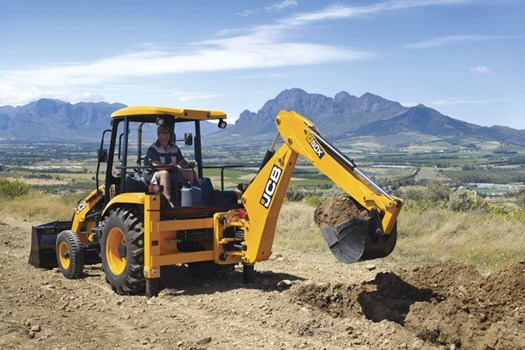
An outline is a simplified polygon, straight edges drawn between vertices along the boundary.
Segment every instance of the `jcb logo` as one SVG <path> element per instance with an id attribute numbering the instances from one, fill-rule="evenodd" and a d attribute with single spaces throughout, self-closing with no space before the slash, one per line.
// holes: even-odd
<path id="1" fill-rule="evenodd" d="M 86 208 L 87 204 L 86 200 L 84 200 L 78 204 L 77 209 L 77 213 L 79 213 Z"/>
<path id="2" fill-rule="evenodd" d="M 312 148 L 319 158 L 320 160 L 324 155 L 325 154 L 324 152 L 313 135 L 312 134 L 308 134 L 306 138 L 308 142 Z"/>
<path id="3" fill-rule="evenodd" d="M 266 208 L 268 208 L 270 204 L 276 189 L 279 180 L 282 173 L 282 169 L 274 165 L 270 173 L 270 175 L 261 198 L 260 203 Z"/>

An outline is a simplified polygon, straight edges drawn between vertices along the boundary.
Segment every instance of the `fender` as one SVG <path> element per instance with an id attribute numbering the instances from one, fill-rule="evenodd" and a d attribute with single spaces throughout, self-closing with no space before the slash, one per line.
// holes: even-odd
<path id="1" fill-rule="evenodd" d="M 113 207 L 119 204 L 125 204 L 127 205 L 132 204 L 143 205 L 145 201 L 147 194 L 143 193 L 125 193 L 118 195 L 111 199 L 104 209 L 102 213 L 102 217 L 106 216 Z"/>

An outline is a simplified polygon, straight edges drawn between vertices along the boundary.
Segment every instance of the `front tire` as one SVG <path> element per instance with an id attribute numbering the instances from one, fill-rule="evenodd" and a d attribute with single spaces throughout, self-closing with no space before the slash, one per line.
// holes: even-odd
<path id="1" fill-rule="evenodd" d="M 64 276 L 69 279 L 77 279 L 82 273 L 84 262 L 84 252 L 82 249 L 82 245 L 79 236 L 71 230 L 61 231 L 57 238 L 56 245 L 56 255 L 59 268 Z"/>
<path id="2" fill-rule="evenodd" d="M 144 257 L 144 233 L 143 216 L 136 208 L 128 207 L 124 207 L 111 211 L 109 216 L 105 220 L 101 243 L 101 255 L 102 265 L 105 273 L 106 279 L 114 291 L 118 294 L 129 294 L 142 293 L 145 288 L 145 279 L 143 275 Z"/>

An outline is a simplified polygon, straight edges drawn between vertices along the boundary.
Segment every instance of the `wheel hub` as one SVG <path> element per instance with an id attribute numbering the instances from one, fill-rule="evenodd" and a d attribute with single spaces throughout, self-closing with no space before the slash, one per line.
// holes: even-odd
<path id="1" fill-rule="evenodd" d="M 125 258 L 127 254 L 125 242 L 122 242 L 118 247 L 118 252 L 119 256 L 121 259 Z"/>
<path id="2" fill-rule="evenodd" d="M 127 262 L 127 251 L 124 231 L 118 227 L 112 227 L 107 235 L 106 242 L 105 255 L 109 269 L 114 275 L 118 275 L 122 274 L 125 270 Z"/>

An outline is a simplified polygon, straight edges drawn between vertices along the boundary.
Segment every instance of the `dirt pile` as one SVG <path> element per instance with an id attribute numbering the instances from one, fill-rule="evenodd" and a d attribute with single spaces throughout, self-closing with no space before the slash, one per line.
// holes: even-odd
<path id="1" fill-rule="evenodd" d="M 419 268 L 411 271 L 389 272 L 379 272 L 374 280 L 358 284 L 333 284 L 305 285 L 298 289 L 294 297 L 333 316 L 349 318 L 364 317 L 374 322 L 390 321 L 399 324 L 425 342 L 434 345 L 470 349 L 525 349 L 525 262 L 521 262 L 486 277 L 480 275 L 473 267 L 460 264 L 443 264 Z"/>
<path id="2" fill-rule="evenodd" d="M 408 282 L 416 286 L 431 286 L 433 291 L 440 295 L 440 300 L 437 304 L 422 303 L 414 304 L 406 318 L 406 327 L 415 330 L 419 330 L 419 336 L 436 344 L 453 344 L 469 349 L 516 349 L 525 347 L 525 261 L 508 267 L 487 277 L 479 275 L 473 268 L 462 265 L 454 265 L 450 264 L 426 267 L 406 274 L 405 277 Z"/>
<path id="3" fill-rule="evenodd" d="M 337 196 L 324 201 L 318 205 L 314 213 L 314 221 L 318 227 L 333 227 L 346 222 L 350 219 L 356 216 L 364 218 L 368 215 L 367 211 L 360 206 L 355 200 L 347 196 Z"/>

